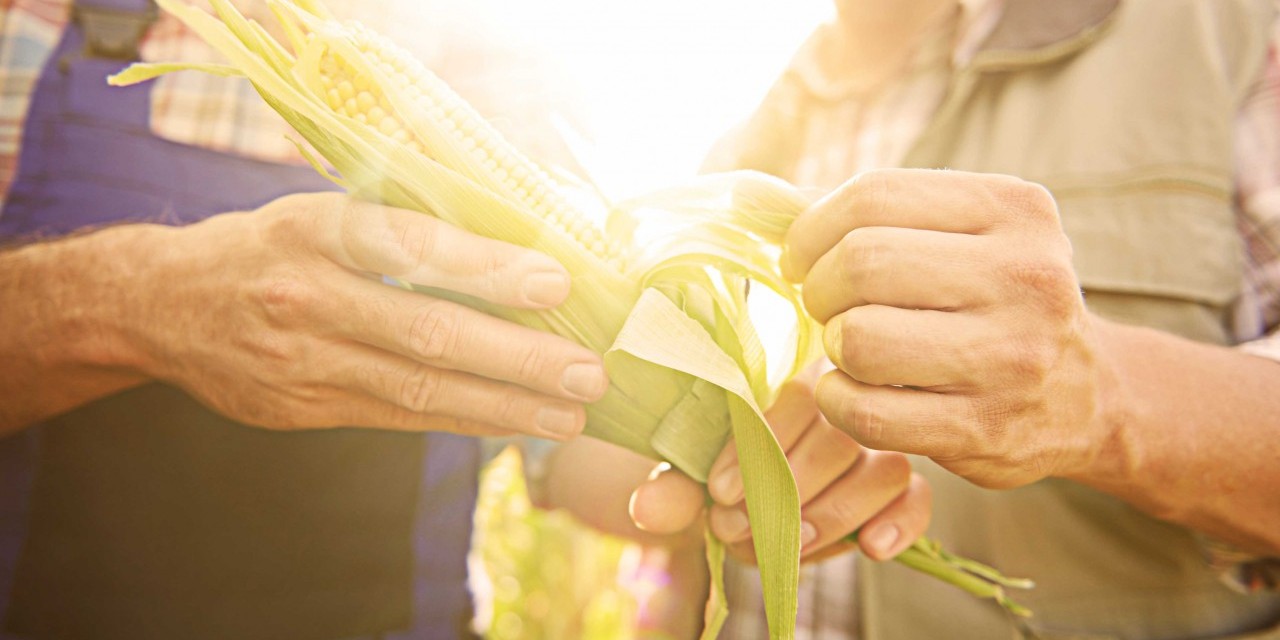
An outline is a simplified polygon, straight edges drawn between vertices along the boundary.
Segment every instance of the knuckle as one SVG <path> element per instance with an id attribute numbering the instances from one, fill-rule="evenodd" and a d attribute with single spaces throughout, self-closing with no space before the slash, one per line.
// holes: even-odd
<path id="1" fill-rule="evenodd" d="M 411 322 L 407 342 L 409 348 L 421 358 L 429 362 L 441 362 L 450 361 L 457 355 L 462 339 L 461 335 L 463 324 L 455 311 L 442 305 L 431 305 L 417 313 Z"/>
<path id="2" fill-rule="evenodd" d="M 441 391 L 442 379 L 438 371 L 426 366 L 417 366 L 402 379 L 399 395 L 399 404 L 407 410 L 418 413 L 430 413 L 435 407 Z"/>
<path id="3" fill-rule="evenodd" d="M 363 220 L 364 209 L 361 202 L 355 198 L 347 195 L 334 194 L 322 202 L 318 203 L 317 210 L 323 211 L 323 215 L 334 218 L 341 223 L 344 228 L 350 226 L 358 226 Z"/>
<path id="4" fill-rule="evenodd" d="M 1036 298 L 1051 301 L 1054 309 L 1061 305 L 1071 308 L 1080 297 L 1075 275 L 1070 265 L 1057 261 L 1038 257 L 1012 259 L 1007 262 L 1003 269 L 1006 279 L 1020 291 L 1030 291 L 1036 294 Z"/>
<path id="5" fill-rule="evenodd" d="M 893 187 L 892 170 L 871 170 L 858 175 L 853 184 L 854 189 L 852 205 L 855 209 L 855 213 L 859 210 L 875 215 L 887 211 L 891 198 Z"/>
<path id="6" fill-rule="evenodd" d="M 319 298 L 314 286 L 305 279 L 293 274 L 283 274 L 267 279 L 262 285 L 259 292 L 259 302 L 267 317 L 278 323 L 287 322 L 309 314 L 314 308 Z"/>
<path id="7" fill-rule="evenodd" d="M 876 271 L 882 267 L 884 263 L 888 246 L 873 228 L 863 227 L 852 230 L 845 235 L 840 245 L 840 266 L 851 280 L 857 281 L 860 276 Z"/>
<path id="8" fill-rule="evenodd" d="M 1047 341 L 1031 337 L 1015 340 L 1010 340 L 1006 349 L 1006 366 L 1016 379 L 1027 382 L 1035 382 L 1045 379 L 1053 368 L 1058 356 L 1057 349 L 1053 348 Z"/>
<path id="9" fill-rule="evenodd" d="M 850 436 L 862 445 L 874 448 L 884 441 L 886 426 L 880 408 L 874 399 L 868 395 L 858 395 L 846 400 L 845 415 L 845 425 Z"/>
<path id="10" fill-rule="evenodd" d="M 416 220 L 412 223 L 406 224 L 400 229 L 396 239 L 398 246 L 406 257 L 414 264 L 423 264 L 431 262 L 438 251 L 440 236 L 438 226 L 424 216 L 420 221 Z"/>
<path id="11" fill-rule="evenodd" d="M 354 202 L 353 198 L 335 193 L 294 193 L 294 195 L 280 198 L 279 219 L 285 225 L 284 229 L 291 230 L 295 233 L 314 233 L 317 226 L 335 220 L 339 220 L 338 215 L 345 207 Z"/>
<path id="12" fill-rule="evenodd" d="M 1055 223 L 1059 220 L 1056 202 L 1049 190 L 1042 185 L 1010 176 L 998 176 L 994 186 L 996 200 L 1007 214 L 1019 220 L 1029 219 L 1044 222 L 1051 221 Z"/>
<path id="13" fill-rule="evenodd" d="M 298 359 L 298 349 L 294 341 L 282 332 L 271 331 L 258 336 L 256 340 L 252 340 L 252 347 L 258 356 L 269 363 L 270 369 L 274 371 L 279 369 L 281 365 L 286 365 Z"/>
<path id="14" fill-rule="evenodd" d="M 1056 222 L 1058 218 L 1058 213 L 1056 201 L 1049 190 L 1041 184 L 1023 181 L 1021 185 L 1019 200 L 1023 205 L 1025 211 L 1042 219 Z"/>
<path id="15" fill-rule="evenodd" d="M 325 197 L 321 194 L 292 194 L 275 200 L 262 211 L 265 228 L 265 236 L 275 245 L 294 245 L 298 243 L 299 238 L 311 237 L 314 233 L 317 220 L 316 212 L 326 210 Z"/>
<path id="16" fill-rule="evenodd" d="M 857 380 L 871 384 L 879 384 L 875 369 L 874 362 L 877 345 L 873 333 L 861 313 L 855 309 L 842 315 L 839 320 L 840 324 L 838 329 L 841 337 L 839 355 L 843 369 Z"/>
<path id="17" fill-rule="evenodd" d="M 852 531 L 862 525 L 867 516 L 860 500 L 852 496 L 845 499 L 833 500 L 827 504 L 827 518 L 832 524 L 834 529 L 842 535 Z"/>
<path id="18" fill-rule="evenodd" d="M 521 279 L 515 274 L 511 273 L 512 260 L 506 252 L 495 248 L 495 250 L 482 251 L 478 259 L 477 268 L 481 284 L 490 296 L 495 296 L 497 292 L 502 291 Z"/>
<path id="19" fill-rule="evenodd" d="M 540 345 L 531 345 L 520 355 L 516 370 L 519 380 L 535 381 L 544 379 L 551 360 L 546 352 L 545 348 Z"/>
<path id="20" fill-rule="evenodd" d="M 349 255 L 363 255 L 360 239 L 362 230 L 369 227 L 368 221 L 364 220 L 360 210 L 355 199 L 348 197 L 336 197 L 318 210 L 325 212 L 322 218 L 328 218 L 336 224 L 338 240 L 343 251 Z"/>
<path id="21" fill-rule="evenodd" d="M 530 423 L 535 410 L 526 403 L 524 398 L 514 393 L 500 395 L 493 399 L 493 409 L 498 423 L 514 428 L 523 429 Z"/>

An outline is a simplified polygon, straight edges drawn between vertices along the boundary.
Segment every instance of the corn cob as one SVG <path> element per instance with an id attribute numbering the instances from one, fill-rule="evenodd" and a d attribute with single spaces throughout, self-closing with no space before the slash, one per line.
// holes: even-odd
<path id="1" fill-rule="evenodd" d="M 460 148 L 468 157 L 453 166 L 507 199 L 527 204 L 534 215 L 553 224 L 560 231 L 619 273 L 624 269 L 620 248 L 565 200 L 547 172 L 523 155 L 447 85 L 415 59 L 381 35 L 371 32 L 357 22 L 346 25 L 350 45 L 358 54 L 347 59 L 338 52 L 345 48 L 326 46 L 318 67 L 318 86 L 310 79 L 313 91 L 324 96 L 330 108 L 372 128 L 413 151 L 440 158 Z M 380 74 L 385 85 L 369 79 Z M 403 112 L 411 117 L 406 122 L 400 116 Z M 318 37 L 311 34 L 311 47 Z M 388 86 L 392 91 L 382 91 L 381 86 Z"/>
<path id="2" fill-rule="evenodd" d="M 794 634 L 799 547 L 799 503 L 790 469 L 760 410 L 773 399 L 762 350 L 746 311 L 742 280 L 748 277 L 775 290 L 795 306 L 799 328 L 790 372 L 796 372 L 812 356 L 811 322 L 805 318 L 796 288 L 783 281 L 776 266 L 777 249 L 791 221 L 812 199 L 782 182 L 746 172 L 705 177 L 683 187 L 612 207 L 600 199 L 590 204 L 611 212 L 610 227 L 623 233 L 604 233 L 568 196 L 566 186 L 514 147 L 431 71 L 386 39 L 356 23 L 337 23 L 317 0 L 268 0 L 289 39 L 289 50 L 237 12 L 228 0 L 210 0 L 219 18 L 172 0 L 157 1 L 230 59 L 231 65 L 135 65 L 110 80 L 117 85 L 131 84 L 182 68 L 249 77 L 262 96 L 339 172 L 333 179 L 359 197 L 430 213 L 472 232 L 543 251 L 560 261 L 575 279 L 571 297 L 556 309 L 536 312 L 507 309 L 464 300 L 493 314 L 565 336 L 605 355 L 612 383 L 604 398 L 588 408 L 588 433 L 673 464 L 701 481 L 732 430 L 739 452 L 772 637 L 789 638 Z M 971 569 L 980 565 L 940 553 L 923 541 L 907 557 L 913 566 L 1016 609 L 1004 596 L 999 581 Z M 670 232 L 643 248 L 617 241 L 642 224 L 658 225 Z M 720 271 L 724 280 L 715 280 L 707 270 Z M 314 157 L 316 169 L 329 175 Z"/>

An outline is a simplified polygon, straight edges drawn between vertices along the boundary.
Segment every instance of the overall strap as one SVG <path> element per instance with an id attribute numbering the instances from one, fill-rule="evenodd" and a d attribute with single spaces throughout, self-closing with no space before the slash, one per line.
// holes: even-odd
<path id="1" fill-rule="evenodd" d="M 74 0 L 72 7 L 72 19 L 84 34 L 84 56 L 91 58 L 125 61 L 139 60 L 139 45 L 151 25 L 156 21 L 157 13 L 153 0 Z"/>

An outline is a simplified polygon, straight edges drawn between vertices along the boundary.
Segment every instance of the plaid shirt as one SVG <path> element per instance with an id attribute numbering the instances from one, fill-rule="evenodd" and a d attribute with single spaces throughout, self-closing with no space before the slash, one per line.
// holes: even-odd
<path id="1" fill-rule="evenodd" d="M 438 73 L 512 141 L 532 155 L 568 165 L 574 161 L 552 123 L 580 124 L 565 79 L 542 57 L 503 41 L 500 33 L 486 28 L 484 16 L 467 13 L 456 0 L 425 0 L 385 3 L 375 11 L 363 11 L 355 0 L 330 0 L 327 5 L 339 19 L 355 18 L 400 44 Z M 290 138 L 298 138 L 243 79 L 180 72 L 160 78 L 151 92 L 151 130 L 160 138 L 261 160 L 300 164 L 304 162 Z M 72 0 L 0 0 L 0 205 L 15 176 L 25 116 L 35 84 L 70 17 Z M 139 47 L 143 61 L 224 62 L 220 55 L 173 17 L 162 11 Z M 239 11 L 272 29 L 276 22 L 264 0 L 233 0 Z M 433 6 L 448 7 L 448 11 L 430 11 Z"/>

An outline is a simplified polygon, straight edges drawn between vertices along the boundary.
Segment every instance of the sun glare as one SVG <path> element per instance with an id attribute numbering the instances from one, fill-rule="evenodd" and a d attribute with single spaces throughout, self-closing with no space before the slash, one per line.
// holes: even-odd
<path id="1" fill-rule="evenodd" d="M 480 74 L 485 82 L 502 84 L 478 93 L 506 92 L 508 97 L 555 102 L 571 108 L 573 123 L 560 131 L 580 163 L 604 194 L 616 201 L 680 183 L 695 174 L 713 143 L 750 114 L 808 34 L 832 14 L 832 0 L 751 1 L 713 0 L 649 0 L 643 3 L 589 0 L 402 0 L 387 7 L 390 29 L 428 23 L 432 32 L 465 46 L 468 40 L 486 41 L 478 48 L 539 57 L 551 73 L 534 77 Z M 787 346 L 795 318 L 781 298 L 763 293 L 752 297 L 752 314 L 773 366 L 791 360 Z M 454 75 L 450 82 L 466 82 L 468 78 Z M 409 27 L 406 39 L 419 41 Z"/>
<path id="2" fill-rule="evenodd" d="M 585 141 L 576 149 L 595 180 L 610 197 L 619 199 L 667 186 L 695 173 L 711 144 L 750 112 L 811 30 L 831 13 L 831 0 L 750 1 L 712 0 L 651 0 L 644 2 L 585 0 L 430 0 L 419 5 L 439 18 L 441 9 L 451 13 L 455 28 L 466 28 L 462 20 L 481 20 L 509 41 L 542 53 L 565 72 L 586 127 Z"/>

